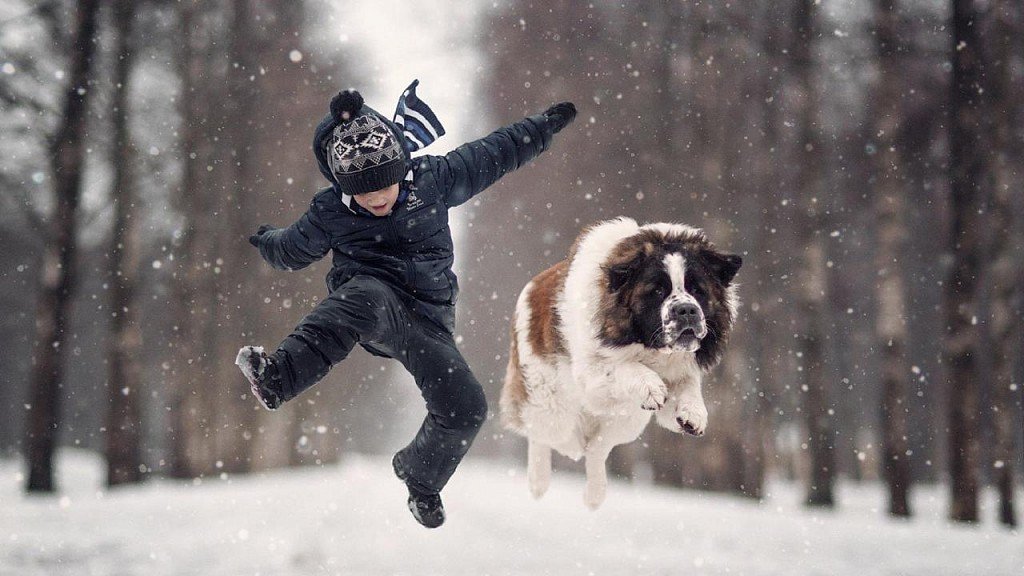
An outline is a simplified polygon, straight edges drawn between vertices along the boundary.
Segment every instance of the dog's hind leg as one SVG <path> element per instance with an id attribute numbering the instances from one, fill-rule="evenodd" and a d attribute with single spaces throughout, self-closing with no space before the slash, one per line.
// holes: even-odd
<path id="1" fill-rule="evenodd" d="M 540 498 L 545 494 L 549 487 L 551 478 L 551 447 L 540 443 L 530 438 L 528 445 L 528 470 L 527 470 L 529 489 L 534 498 Z"/>
<path id="2" fill-rule="evenodd" d="M 612 446 L 602 442 L 600 438 L 595 438 L 587 447 L 585 453 L 586 485 L 584 495 L 584 504 L 593 511 L 599 508 L 605 499 L 607 484 L 606 461 Z"/>

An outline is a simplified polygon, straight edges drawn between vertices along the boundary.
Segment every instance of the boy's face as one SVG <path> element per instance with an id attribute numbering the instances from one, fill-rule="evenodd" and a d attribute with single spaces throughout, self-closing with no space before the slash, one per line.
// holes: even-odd
<path id="1" fill-rule="evenodd" d="M 368 193 L 355 195 L 353 197 L 359 206 L 371 212 L 374 216 L 381 217 L 389 214 L 397 200 L 399 193 L 399 183 L 396 183 L 386 188 Z"/>

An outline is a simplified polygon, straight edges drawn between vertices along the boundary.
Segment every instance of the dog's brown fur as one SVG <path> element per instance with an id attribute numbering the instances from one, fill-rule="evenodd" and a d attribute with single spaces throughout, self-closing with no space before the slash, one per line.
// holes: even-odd
<path id="1" fill-rule="evenodd" d="M 540 356 L 548 356 L 566 353 L 565 344 L 560 335 L 558 325 L 559 320 L 556 308 L 557 300 L 563 289 L 565 277 L 568 267 L 568 261 L 561 261 L 537 275 L 534 279 L 528 297 L 529 307 L 533 312 L 529 321 L 527 338 L 534 353 Z M 521 408 L 528 398 L 529 394 L 520 368 L 517 323 L 515 316 L 510 331 L 510 357 L 500 401 L 502 408 L 502 422 L 506 427 L 517 430 L 522 429 Z"/>
<path id="2" fill-rule="evenodd" d="M 521 416 L 522 406 L 528 400 L 529 395 L 521 369 L 515 326 L 515 318 L 513 318 L 512 327 L 510 331 L 510 339 L 511 343 L 509 359 L 504 384 L 502 388 L 500 400 L 501 412 L 501 420 L 504 427 L 508 429 L 519 431 L 523 430 L 524 426 Z"/>
<path id="3" fill-rule="evenodd" d="M 556 306 L 558 296 L 563 290 L 565 277 L 568 267 L 568 261 L 561 261 L 542 272 L 534 278 L 532 289 L 528 296 L 530 309 L 534 312 L 530 319 L 528 337 L 535 354 L 542 356 L 566 353 L 565 344 L 562 340 L 558 328 L 559 321 Z"/>

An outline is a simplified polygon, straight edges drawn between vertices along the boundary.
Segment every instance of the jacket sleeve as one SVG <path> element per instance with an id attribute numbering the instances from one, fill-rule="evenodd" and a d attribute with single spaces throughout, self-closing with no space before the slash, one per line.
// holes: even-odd
<path id="1" fill-rule="evenodd" d="M 452 207 L 462 204 L 495 182 L 503 176 L 529 162 L 549 147 L 553 133 L 548 119 L 542 115 L 535 115 L 499 129 L 485 137 L 462 145 L 445 155 L 432 157 L 436 178 L 446 205 Z"/>
<path id="2" fill-rule="evenodd" d="M 282 270 L 296 270 L 304 268 L 326 255 L 332 245 L 331 238 L 320 216 L 317 198 L 314 198 L 307 212 L 294 223 L 286 228 L 271 230 L 260 236 L 259 247 L 260 254 L 272 267 Z"/>

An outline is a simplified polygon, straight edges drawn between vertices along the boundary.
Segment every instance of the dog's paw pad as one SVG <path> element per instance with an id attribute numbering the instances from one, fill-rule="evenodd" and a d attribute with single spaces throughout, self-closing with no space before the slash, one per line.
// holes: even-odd
<path id="1" fill-rule="evenodd" d="M 664 404 L 664 400 L 658 401 L 652 396 L 640 405 L 642 409 L 650 411 L 654 411 L 662 408 Z"/>
<path id="2" fill-rule="evenodd" d="M 646 395 L 641 404 L 641 408 L 645 410 L 658 410 L 666 404 L 667 390 L 661 382 L 643 387 Z"/>
<path id="3" fill-rule="evenodd" d="M 677 419 L 682 431 L 688 434 L 699 437 L 704 435 L 704 431 L 702 429 L 698 429 L 693 423 L 681 419 Z"/>
<path id="4" fill-rule="evenodd" d="M 698 407 L 689 408 L 683 407 L 676 418 L 676 420 L 681 432 L 698 437 L 703 436 L 706 430 L 708 419 L 706 408 Z"/>

